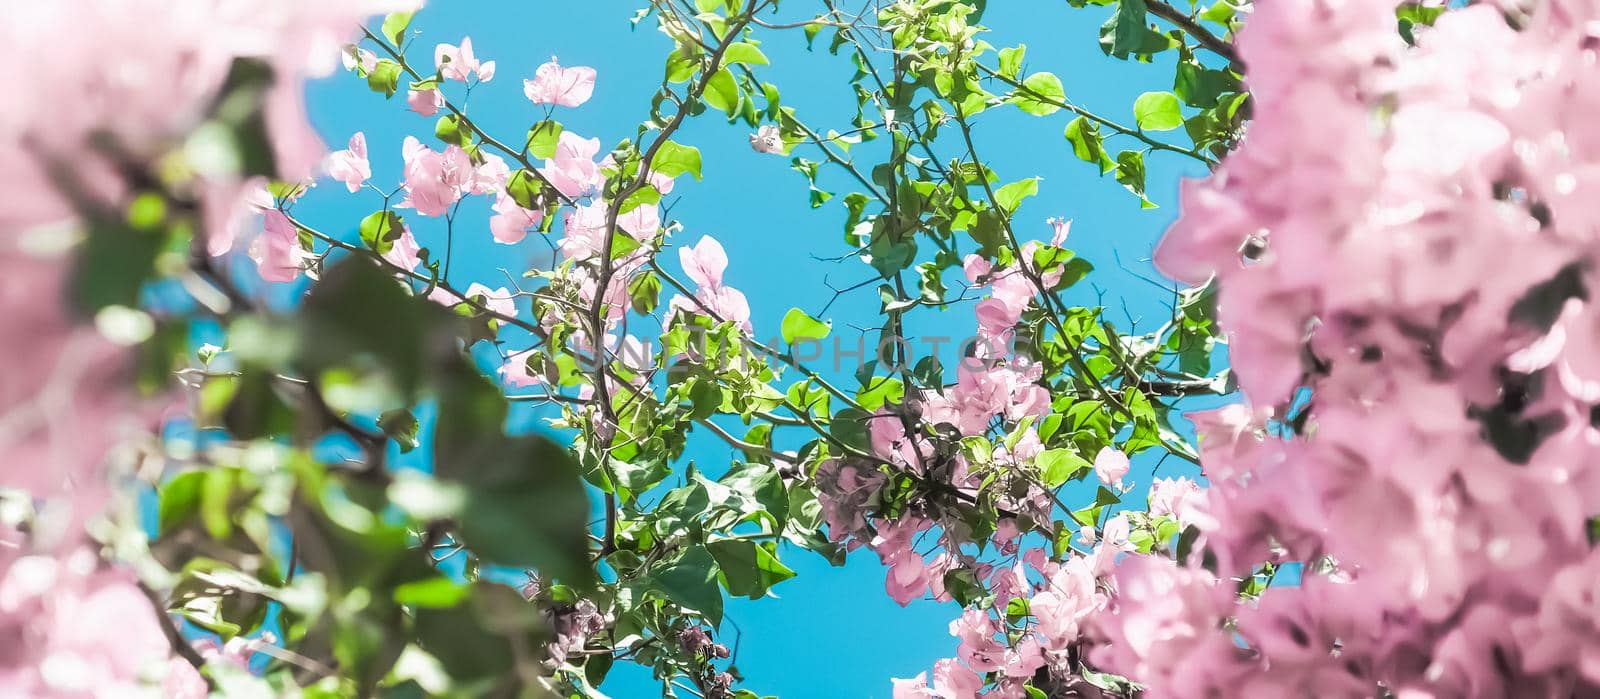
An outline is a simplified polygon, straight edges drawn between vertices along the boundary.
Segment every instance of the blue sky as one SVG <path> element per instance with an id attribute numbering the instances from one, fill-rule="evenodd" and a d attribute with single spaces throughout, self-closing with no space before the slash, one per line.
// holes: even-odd
<path id="1" fill-rule="evenodd" d="M 722 641 L 737 646 L 736 662 L 753 690 L 792 698 L 889 697 L 889 676 L 910 677 L 955 651 L 946 627 L 958 609 L 924 600 L 902 609 L 883 593 L 883 570 L 873 555 L 859 551 L 840 569 L 805 551 L 789 551 L 784 559 L 799 575 L 775 589 L 778 599 L 730 601 Z M 809 208 L 804 180 L 783 157 L 756 153 L 747 144 L 748 129 L 711 113 L 689 121 L 675 139 L 702 149 L 705 181 L 682 178 L 669 198 L 671 216 L 685 226 L 674 242 L 689 245 L 709 234 L 723 242 L 731 261 L 726 281 L 749 295 L 758 336 L 775 336 L 781 317 L 793 305 L 816 312 L 832 294 L 824 278 L 838 287 L 865 280 L 874 273 L 860 261 L 826 262 L 811 258 L 842 255 L 842 207 Z M 522 96 L 520 80 L 554 54 L 566 65 L 592 65 L 600 73 L 594 98 L 582 107 L 557 113 L 568 130 L 601 139 L 604 148 L 634 135 L 658 83 L 669 42 L 647 21 L 635 29 L 628 24 L 635 2 L 486 2 L 435 0 L 412 24 L 424 34 L 408 58 L 429 66 L 433 44 L 472 37 L 478 57 L 498 61 L 498 76 L 471 95 L 470 114 L 490 132 L 515 139 L 543 114 Z M 981 115 L 974 130 L 980 149 L 1004 180 L 1042 175 L 1040 191 L 1018 214 L 1018 234 L 1047 239 L 1046 217 L 1074 219 L 1069 245 L 1098 268 L 1074 293 L 1079 303 L 1094 304 L 1099 292 L 1122 328 L 1131 316 L 1148 330 L 1168 314 L 1169 293 L 1139 276 L 1160 279 L 1146 261 L 1157 237 L 1175 214 L 1179 177 L 1204 174 L 1200 166 L 1171 155 L 1149 157 L 1149 196 L 1162 208 L 1142 211 L 1134 197 L 1075 158 L 1061 133 L 1069 119 L 1063 114 L 1038 119 L 1005 107 Z M 1169 89 L 1170 66 L 1124 63 L 1102 56 L 1096 41 L 1107 9 L 1073 10 L 1064 2 L 996 0 L 984 18 L 995 46 L 1028 45 L 1027 69 L 1055 71 L 1076 104 L 1131 123 L 1131 103 L 1142 91 Z M 366 132 L 376 183 L 391 187 L 400 177 L 402 139 L 409 133 L 429 141 L 433 120 L 408 112 L 400 96 L 387 102 L 352 75 L 340 74 L 310 85 L 308 99 L 312 120 L 332 148 L 341 148 L 353 131 Z M 853 108 L 846 82 L 854 70 L 846 60 L 826 54 L 824 37 L 810 53 L 800 32 L 769 33 L 762 48 L 773 61 L 761 74 L 783 90 L 783 100 L 814 126 L 846 130 Z M 534 236 L 514 247 L 493 244 L 486 225 L 489 200 L 475 196 L 458 221 L 451 283 L 503 285 L 502 267 L 516 273 L 548 257 L 548 246 Z M 352 234 L 360 218 L 382 204 L 370 191 L 353 197 L 331 182 L 306 196 L 296 215 L 330 232 Z M 870 287 L 841 298 L 829 311 L 837 330 L 873 324 L 878 302 Z M 970 305 L 918 319 L 911 332 L 964 338 L 973 325 Z M 659 686 L 633 667 L 620 663 L 602 689 L 615 697 L 656 696 Z M 713 473 L 725 468 L 731 454 L 726 446 L 704 434 L 692 436 L 687 457 Z M 443 223 L 408 218 L 424 246 L 443 246 Z M 812 5 L 790 0 L 785 11 L 797 19 L 814 14 Z M 1144 485 L 1153 462 L 1138 460 L 1133 473 Z M 849 190 L 836 175 L 822 181 L 841 193 Z M 1186 473 L 1168 463 L 1162 475 Z M 662 255 L 675 268 L 676 254 Z"/>

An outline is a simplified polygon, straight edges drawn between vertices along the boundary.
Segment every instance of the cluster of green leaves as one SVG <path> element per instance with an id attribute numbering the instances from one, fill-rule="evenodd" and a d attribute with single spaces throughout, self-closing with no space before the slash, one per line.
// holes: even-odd
<path id="1" fill-rule="evenodd" d="M 261 630 L 269 603 L 275 603 L 281 637 L 300 656 L 331 659 L 339 674 L 313 686 L 338 696 L 418 681 L 395 663 L 409 646 L 436 659 L 456 690 L 470 693 L 520 685 L 543 660 L 537 653 L 549 631 L 535 612 L 508 587 L 483 584 L 436 567 L 424 553 L 447 537 L 467 547 L 469 568 L 496 565 L 539 569 L 581 590 L 595 584 L 583 530 L 589 509 L 576 465 L 564 449 L 542 437 L 505 435 L 506 400 L 459 349 L 470 339 L 466 319 L 413 294 L 372 262 L 354 255 L 329 268 L 291 319 L 245 314 L 230 321 L 228 348 L 199 357 L 197 428 L 218 442 L 159 486 L 159 531 L 151 550 L 178 572 L 175 594 L 186 619 L 225 637 Z M 429 444 L 435 472 L 393 472 L 383 468 L 390 441 L 399 452 Z M 327 459 L 328 439 L 361 447 L 365 456 L 354 466 Z M 439 415 L 429 434 L 420 434 L 413 408 L 423 401 L 436 403 Z M 293 664 L 268 681 L 293 682 Z"/>

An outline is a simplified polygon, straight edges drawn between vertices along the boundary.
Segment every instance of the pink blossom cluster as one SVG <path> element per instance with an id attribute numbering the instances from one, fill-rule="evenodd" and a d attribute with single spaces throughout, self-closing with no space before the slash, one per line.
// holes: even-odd
<path id="1" fill-rule="evenodd" d="M 748 333 L 752 331 L 751 312 L 747 298 L 741 291 L 724 283 L 724 276 L 728 263 L 725 251 L 716 238 L 705 236 L 693 246 L 686 246 L 679 249 L 680 262 L 686 274 L 697 286 L 692 299 L 676 295 L 669 303 L 669 312 L 707 312 L 722 320 L 734 323 Z"/>
<path id="2" fill-rule="evenodd" d="M 564 322 L 576 328 L 572 341 L 583 353 L 595 349 L 588 313 L 599 295 L 605 328 L 600 347 L 616 353 L 628 367 L 639 370 L 640 358 L 649 356 L 647 344 L 630 335 L 618 336 L 610 331 L 621 321 L 629 305 L 628 284 L 646 266 L 662 228 L 659 205 L 646 202 L 618 212 L 614 222 L 608 220 L 613 204 L 603 198 L 608 172 L 617 169 L 613 155 L 600 156 L 601 141 L 562 129 L 553 152 L 525 184 L 544 191 L 532 203 L 511 194 L 513 173 L 504 159 L 480 147 L 475 153 L 452 143 L 438 151 L 409 136 L 403 143 L 404 176 L 401 187 L 406 196 L 396 207 L 413 209 L 421 217 L 451 217 L 464 198 L 476 194 L 495 198 L 488 229 L 497 243 L 512 245 L 547 223 L 551 203 L 562 209 L 557 247 L 566 262 L 549 276 L 550 286 L 544 293 L 564 301 L 539 314 L 538 323 L 547 331 Z M 597 71 L 585 66 L 563 67 L 554 58 L 536 69 L 534 77 L 524 81 L 524 95 L 535 104 L 578 108 L 592 97 Z M 481 60 L 468 36 L 458 45 L 438 44 L 434 62 L 442 80 L 478 84 L 493 79 L 496 62 Z M 355 193 L 372 177 L 363 133 L 351 138 L 349 149 L 332 154 L 325 164 L 326 173 Z M 473 284 L 465 295 L 502 317 L 517 317 L 516 291 Z M 528 363 L 532 350 L 509 352 L 498 372 L 509 386 L 526 387 L 544 383 L 547 378 L 529 371 Z M 408 271 L 420 264 L 420 246 L 408 226 L 384 257 Z M 411 110 L 429 117 L 449 105 L 438 85 L 410 93 Z M 609 230 L 612 223 L 640 247 L 610 262 L 606 272 L 600 258 L 611 242 Z M 365 49 L 351 47 L 346 50 L 346 68 L 358 72 L 371 71 L 378 57 Z M 651 172 L 644 183 L 662 195 L 672 191 L 675 179 Z M 452 307 L 467 300 L 442 288 L 434 288 L 429 298 Z M 720 267 L 712 286 L 722 295 L 742 301 L 742 293 L 720 286 Z M 586 386 L 579 398 L 587 399 L 594 387 Z M 748 322 L 747 303 L 739 317 Z"/>
<path id="3" fill-rule="evenodd" d="M 1207 493 L 1192 503 L 1203 539 L 1185 562 L 1137 556 L 1117 569 L 1114 609 L 1092 622 L 1102 643 L 1090 656 L 1097 665 L 1142 682 L 1152 696 L 1587 696 L 1600 690 L 1600 555 L 1593 550 L 1590 522 L 1600 511 L 1600 305 L 1593 301 L 1600 246 L 1600 135 L 1592 116 L 1600 102 L 1600 4 L 1589 0 L 1481 3 L 1447 11 L 1409 47 L 1396 31 L 1394 3 L 1377 0 L 1284 0 L 1257 4 L 1239 40 L 1255 114 L 1242 145 L 1210 179 L 1185 184 L 1183 214 L 1157 251 L 1157 266 L 1180 280 L 1197 284 L 1215 275 L 1232 366 L 1250 403 L 1192 416 L 1200 434 Z M 1267 588 L 1257 601 L 1238 601 L 1235 582 L 1266 562 L 1303 561 L 1301 584 Z"/>
<path id="4" fill-rule="evenodd" d="M 937 451 L 928 437 L 907 429 L 907 422 L 946 425 L 962 437 L 988 436 L 1008 425 L 1028 425 L 1013 438 L 1001 442 L 981 467 L 1017 475 L 1035 471 L 1034 459 L 1045 449 L 1032 422 L 1050 413 L 1050 394 L 1039 382 L 1043 368 L 1024 359 L 1004 357 L 1016 325 L 1038 291 L 1033 272 L 1014 262 L 1000 267 L 978 255 L 969 255 L 962 266 L 973 288 L 987 288 L 991 295 L 977 304 L 978 338 L 973 355 L 957 363 L 957 382 L 941 391 L 927 390 L 903 406 L 888 406 L 866 422 L 873 456 L 886 468 L 910 474 L 921 480 L 951 487 L 958 497 L 974 503 L 985 478 L 959 453 L 931 464 Z M 929 593 L 937 600 L 950 600 L 944 580 L 951 571 L 970 571 L 994 585 L 1010 585 L 1013 577 L 1008 567 L 983 563 L 963 546 L 972 542 L 959 533 L 966 527 L 942 521 L 944 513 L 916 502 L 897 517 L 873 517 L 888 479 L 879 467 L 850 457 L 822 463 L 815 477 L 830 538 L 851 547 L 868 545 L 888 568 L 886 591 L 902 605 Z M 1029 513 L 1035 521 L 1048 521 L 1053 504 L 1047 491 L 1024 477 L 1018 480 L 1017 496 L 1000 486 L 999 506 L 1012 513 Z M 931 559 L 913 548 L 920 533 L 939 528 L 938 552 Z M 1060 246 L 1067 236 L 1069 224 L 1053 219 L 1051 245 Z M 1037 280 L 1049 289 L 1060 281 L 1060 271 Z M 1041 243 L 1032 240 L 1022 248 L 1028 260 Z M 1015 520 L 1009 520 L 1012 537 L 1016 536 Z M 908 409 L 915 411 L 915 418 L 899 414 Z M 1120 481 L 1125 468 L 1111 480 Z"/>
<path id="5" fill-rule="evenodd" d="M 89 549 L 77 548 L 59 557 L 45 554 L 18 556 L 6 554 L 0 577 L 0 685 L 15 696 L 132 696 L 138 694 L 141 681 L 160 680 L 167 672 L 169 647 L 149 603 L 125 571 L 100 569 L 100 561 Z M 179 668 L 193 674 L 193 668 Z"/>

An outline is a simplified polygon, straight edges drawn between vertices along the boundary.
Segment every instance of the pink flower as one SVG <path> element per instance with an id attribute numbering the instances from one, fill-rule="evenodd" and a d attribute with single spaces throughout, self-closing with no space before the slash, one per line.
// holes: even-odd
<path id="1" fill-rule="evenodd" d="M 596 77 L 596 71 L 589 67 L 562 68 L 554 56 L 550 61 L 540 66 L 536 71 L 535 77 L 524 81 L 524 95 L 535 104 L 552 104 L 569 107 L 577 107 L 589 100 L 593 93 Z"/>
<path id="2" fill-rule="evenodd" d="M 420 115 L 430 117 L 435 115 L 444 105 L 445 101 L 441 92 L 435 88 L 425 90 L 408 90 L 407 101 L 409 108 Z"/>
<path id="3" fill-rule="evenodd" d="M 1149 492 L 1149 512 L 1152 516 L 1169 515 L 1181 521 L 1192 521 L 1197 506 L 1204 501 L 1205 495 L 1194 481 L 1184 476 L 1173 479 L 1156 478 L 1152 483 Z"/>
<path id="4" fill-rule="evenodd" d="M 886 577 L 886 593 L 903 607 L 927 592 L 929 584 L 928 569 L 923 556 L 908 548 L 896 550 L 886 562 L 889 567 Z"/>
<path id="5" fill-rule="evenodd" d="M 649 372 L 654 367 L 654 353 L 651 342 L 647 340 L 642 340 L 632 335 L 624 335 L 621 340 L 620 346 L 613 349 L 613 353 L 623 366 L 637 373 Z"/>
<path id="6" fill-rule="evenodd" d="M 982 256 L 975 254 L 968 254 L 963 261 L 963 270 L 969 282 L 975 285 L 988 284 L 987 276 L 992 272 L 992 263 Z"/>
<path id="7" fill-rule="evenodd" d="M 934 695 L 943 699 L 975 699 L 982 688 L 984 683 L 981 677 L 971 669 L 950 658 L 944 658 L 935 662 L 933 673 L 934 679 Z"/>
<path id="8" fill-rule="evenodd" d="M 1003 517 L 996 524 L 995 531 L 991 538 L 993 542 L 1002 555 L 1012 555 L 1016 553 L 1019 546 L 1017 540 L 1022 534 L 1015 517 Z"/>
<path id="9" fill-rule="evenodd" d="M 1057 247 L 1061 247 L 1065 242 L 1069 234 L 1072 222 L 1070 219 L 1065 219 L 1053 217 L 1046 220 L 1046 223 L 1052 227 L 1053 232 L 1051 241 L 1051 245 Z"/>
<path id="10" fill-rule="evenodd" d="M 1106 446 L 1099 451 L 1094 462 L 1094 471 L 1100 483 L 1109 487 L 1122 488 L 1122 480 L 1130 470 L 1130 462 L 1127 455 L 1111 446 Z"/>
<path id="11" fill-rule="evenodd" d="M 421 248 L 409 228 L 405 226 L 400 237 L 394 241 L 390 250 L 383 255 L 385 260 L 408 271 L 414 270 L 421 262 L 420 256 Z"/>
<path id="12" fill-rule="evenodd" d="M 673 191 L 675 184 L 675 179 L 652 170 L 647 175 L 647 181 L 650 186 L 657 190 L 660 194 L 665 195 Z"/>
<path id="13" fill-rule="evenodd" d="M 1514 630 L 1524 651 L 1524 664 L 1530 671 L 1541 672 L 1567 665 L 1575 665 L 1583 676 L 1593 683 L 1600 684 L 1600 554 L 1591 553 L 1586 559 L 1564 568 L 1550 579 L 1539 603 L 1538 614 L 1519 621 Z"/>
<path id="14" fill-rule="evenodd" d="M 1120 554 L 1134 551 L 1138 548 L 1129 540 L 1131 533 L 1131 525 L 1125 512 L 1120 512 L 1106 521 L 1092 554 L 1093 571 L 1095 575 L 1106 575 L 1112 571 Z M 1093 539 L 1093 529 L 1085 526 L 1081 532 L 1089 535 L 1089 539 Z"/>
<path id="15" fill-rule="evenodd" d="M 443 216 L 471 187 L 476 171 L 469 157 L 459 146 L 449 144 L 443 152 L 434 151 L 423 145 L 414 137 L 407 136 L 404 143 L 405 176 L 404 187 L 408 196 L 400 205 L 414 208 L 423 216 Z"/>
<path id="16" fill-rule="evenodd" d="M 437 45 L 435 51 L 435 59 L 437 70 L 444 79 L 467 82 L 475 73 L 480 81 L 489 81 L 494 76 L 495 66 L 494 61 L 482 62 L 474 55 L 470 38 L 464 38 L 459 47 L 442 43 Z"/>
<path id="17" fill-rule="evenodd" d="M 301 262 L 305 252 L 299 247 L 298 230 L 281 211 L 274 209 L 264 213 L 264 230 L 249 250 L 250 257 L 257 263 L 257 270 L 263 280 L 273 282 L 289 282 L 297 278 L 302 271 Z"/>
<path id="18" fill-rule="evenodd" d="M 511 173 L 510 169 L 506 162 L 496 154 L 480 153 L 482 162 L 474 167 L 471 185 L 471 194 L 497 194 L 505 189 Z"/>
<path id="19" fill-rule="evenodd" d="M 264 180 L 253 180 L 235 185 L 217 185 L 218 194 L 205 196 L 203 223 L 206 227 L 208 253 L 214 257 L 223 255 L 232 250 L 236 241 L 247 233 L 246 229 L 255 222 L 252 218 L 275 207 L 274 197 L 267 191 Z"/>
<path id="20" fill-rule="evenodd" d="M 378 61 L 377 57 L 372 51 L 352 45 L 345 48 L 341 53 L 341 61 L 345 70 L 359 70 L 359 74 L 363 76 L 367 75 L 375 68 Z"/>
<path id="21" fill-rule="evenodd" d="M 1091 659 L 1103 668 L 1192 697 L 1179 674 L 1195 664 L 1209 672 L 1226 669 L 1228 654 L 1238 650 L 1221 630 L 1222 610 L 1232 596 L 1231 591 L 1220 588 L 1205 571 L 1179 567 L 1167 558 L 1134 555 L 1119 566 L 1117 577 L 1118 600 L 1116 613 L 1097 616 L 1094 627 L 1110 641 L 1091 654 Z"/>
<path id="22" fill-rule="evenodd" d="M 938 696 L 927 686 L 927 673 L 923 672 L 911 679 L 892 678 L 892 699 L 926 699 Z"/>
<path id="23" fill-rule="evenodd" d="M 466 295 L 491 311 L 503 316 L 514 317 L 518 314 L 514 295 L 504 287 L 492 289 L 480 283 L 474 282 L 466 289 Z"/>
<path id="24" fill-rule="evenodd" d="M 1007 678 L 1018 679 L 1030 678 L 1045 663 L 1038 640 L 1032 636 L 1028 636 L 1017 642 L 1015 646 L 1007 650 L 1003 673 Z"/>
<path id="25" fill-rule="evenodd" d="M 428 294 L 426 298 L 448 308 L 452 308 L 465 302 L 460 296 L 447 290 L 441 286 L 435 286 Z"/>
<path id="26" fill-rule="evenodd" d="M 592 197 L 599 193 L 604 181 L 599 165 L 593 160 L 600 150 L 600 142 L 598 138 L 585 139 L 570 131 L 563 131 L 559 136 L 555 152 L 539 173 L 564 195 L 570 198 Z"/>
<path id="27" fill-rule="evenodd" d="M 770 154 L 782 154 L 785 145 L 778 127 L 770 123 L 762 126 L 754 133 L 749 136 L 749 141 L 752 149 L 759 153 Z"/>
<path id="28" fill-rule="evenodd" d="M 832 458 L 819 465 L 815 477 L 830 541 L 845 542 L 852 536 L 866 536 L 865 510 L 885 480 L 885 476 L 874 469 L 863 469 Z"/>
<path id="29" fill-rule="evenodd" d="M 497 198 L 493 206 L 494 215 L 490 219 L 490 228 L 495 241 L 504 244 L 514 244 L 523 240 L 526 236 L 528 231 L 539 226 L 544 217 L 544 211 L 524 209 L 515 203 L 509 195 L 502 193 Z"/>
<path id="30" fill-rule="evenodd" d="M 543 377 L 530 373 L 528 369 L 527 361 L 535 351 L 530 349 L 525 351 L 508 355 L 497 371 L 503 378 L 508 386 L 519 388 L 523 388 L 543 383 Z"/>
<path id="31" fill-rule="evenodd" d="M 356 192 L 372 174 L 367 154 L 367 146 L 364 133 L 356 132 L 349 140 L 349 149 L 331 153 L 326 160 L 326 166 L 329 176 L 345 184 L 349 192 Z"/>
<path id="32" fill-rule="evenodd" d="M 0 562 L 0 636 L 8 639 L 0 654 L 0 681 L 10 696 L 47 697 L 135 696 L 140 693 L 140 675 L 166 667 L 170 649 L 154 611 L 127 571 L 98 569 L 98 559 L 90 550 L 77 550 L 61 557 L 39 554 L 18 557 L 8 552 Z"/>
<path id="33" fill-rule="evenodd" d="M 749 303 L 743 293 L 723 284 L 723 275 L 728 262 L 725 252 L 719 242 L 709 236 L 704 236 L 696 246 L 680 248 L 679 256 L 686 273 L 699 286 L 692 301 L 681 297 L 674 297 L 668 304 L 672 311 L 709 312 L 721 320 L 734 322 L 747 332 L 751 331 Z"/>
<path id="34" fill-rule="evenodd" d="M 661 227 L 658 205 L 654 204 L 640 204 L 633 209 L 618 216 L 617 225 L 631 237 L 640 242 L 647 242 L 654 238 Z"/>
<path id="35" fill-rule="evenodd" d="M 1038 365 L 1020 370 L 1009 365 L 986 366 L 963 359 L 957 366 L 957 384 L 943 396 L 934 392 L 924 397 L 925 418 L 936 423 L 942 422 L 954 425 L 965 435 L 982 434 L 995 416 L 1002 414 L 1013 421 L 1029 415 L 1040 417 L 1049 412 L 1049 393 L 1035 382 L 1043 371 Z"/>
<path id="36" fill-rule="evenodd" d="M 1095 571 L 1087 558 L 1074 556 L 1060 567 L 1041 591 L 1034 595 L 1030 602 L 1030 611 L 1037 620 L 1034 630 L 1045 649 L 1060 651 L 1068 649 L 1082 634 L 1091 616 L 1107 603 L 1107 599 L 1097 588 Z"/>
<path id="37" fill-rule="evenodd" d="M 566 259 L 581 260 L 599 255 L 603 248 L 607 210 L 605 205 L 600 203 L 590 203 L 566 210 L 563 216 L 563 234 L 558 246 L 562 254 Z"/>
<path id="38" fill-rule="evenodd" d="M 1007 663 L 1008 647 L 994 638 L 999 630 L 986 612 L 979 609 L 966 609 L 958 619 L 950 623 L 950 633 L 959 639 L 957 654 L 972 670 L 985 673 L 1001 670 Z"/>
<path id="39" fill-rule="evenodd" d="M 679 248 L 679 258 L 686 275 L 700 287 L 716 287 L 722 285 L 724 273 L 728 265 L 728 259 L 724 249 L 716 239 L 706 235 L 695 246 Z"/>

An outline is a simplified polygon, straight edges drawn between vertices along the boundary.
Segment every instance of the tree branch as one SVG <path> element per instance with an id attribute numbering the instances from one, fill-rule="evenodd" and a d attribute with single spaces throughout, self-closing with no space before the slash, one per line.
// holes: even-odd
<path id="1" fill-rule="evenodd" d="M 1228 60 L 1237 72 L 1243 72 L 1244 66 L 1232 44 L 1218 37 L 1189 16 L 1184 14 L 1176 8 L 1159 0 L 1147 0 L 1146 4 L 1148 12 L 1177 26 L 1192 38 L 1202 47 Z"/>

